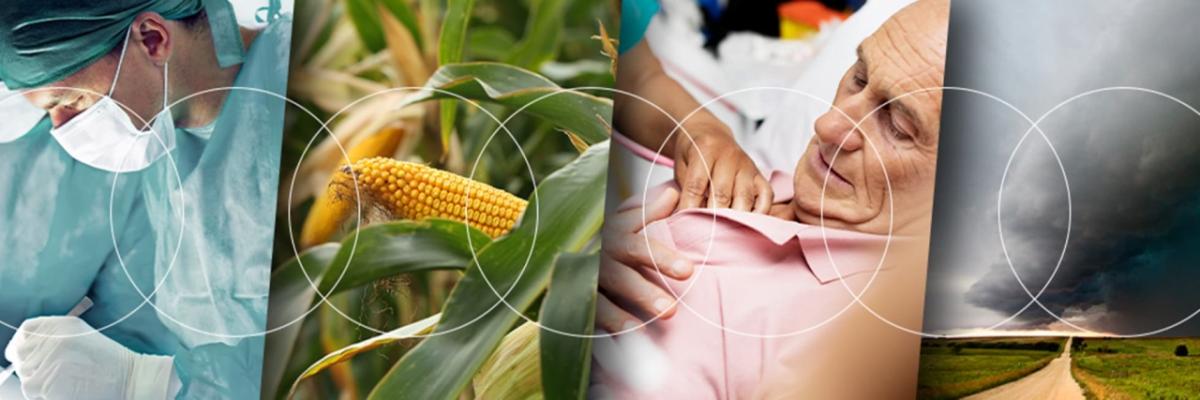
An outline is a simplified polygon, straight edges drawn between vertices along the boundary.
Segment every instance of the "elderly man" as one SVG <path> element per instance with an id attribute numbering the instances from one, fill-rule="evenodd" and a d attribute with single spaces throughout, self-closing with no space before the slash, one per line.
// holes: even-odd
<path id="1" fill-rule="evenodd" d="M 268 26 L 260 31 L 239 27 L 227 0 L 117 0 L 98 2 L 17 0 L 0 9 L 0 79 L 49 117 L 0 143 L 0 299 L 0 345 L 5 345 L 4 364 L 11 364 L 26 397 L 37 399 L 96 398 L 257 398 L 259 392 L 274 215 L 291 26 L 290 18 L 272 15 Z M 95 304 L 86 313 L 74 306 L 84 298 Z"/>
<path id="2" fill-rule="evenodd" d="M 681 194 L 671 186 L 652 193 L 645 207 L 626 207 L 608 222 L 601 274 L 597 324 L 610 333 L 630 330 L 653 318 L 662 318 L 642 331 L 600 342 L 594 352 L 599 366 L 593 395 L 656 398 L 739 398 L 789 395 L 816 398 L 872 398 L 911 397 L 916 385 L 918 336 L 892 326 L 919 331 L 927 238 L 932 202 L 948 12 L 946 0 L 925 0 L 901 10 L 858 47 L 858 61 L 842 76 L 832 109 L 815 121 L 815 134 L 791 176 L 777 171 L 769 176 L 776 202 L 768 216 L 730 209 L 692 209 L 670 215 Z"/>

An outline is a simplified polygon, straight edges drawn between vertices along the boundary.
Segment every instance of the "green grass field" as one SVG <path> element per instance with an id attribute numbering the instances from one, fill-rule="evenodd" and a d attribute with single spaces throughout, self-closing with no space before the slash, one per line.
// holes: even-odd
<path id="1" fill-rule="evenodd" d="M 1085 348 L 1072 351 L 1072 370 L 1077 380 L 1082 384 L 1089 398 L 1096 399 L 1190 399 L 1200 397 L 1200 338 L 1156 338 L 1152 339 L 1084 339 Z M 1186 357 L 1174 356 L 1175 347 L 1181 344 L 1185 344 L 1192 354 Z"/>
<path id="2" fill-rule="evenodd" d="M 919 399 L 955 399 L 985 390 L 1018 379 L 1043 367 L 1060 353 L 1064 338 L 1029 337 L 1008 337 L 1002 338 L 928 339 L 922 340 L 918 395 Z M 1039 342 L 1051 342 L 1059 345 L 1059 350 L 1042 349 L 1036 350 L 1019 347 L 1029 347 Z"/>

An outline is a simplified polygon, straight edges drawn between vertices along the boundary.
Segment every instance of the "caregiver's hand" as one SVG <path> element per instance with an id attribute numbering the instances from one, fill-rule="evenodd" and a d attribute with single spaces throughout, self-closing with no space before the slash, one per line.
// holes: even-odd
<path id="1" fill-rule="evenodd" d="M 676 210 L 700 207 L 708 200 L 707 205 L 717 208 L 732 208 L 737 210 L 766 213 L 774 199 L 771 185 L 761 174 L 754 163 L 736 142 L 728 128 L 714 118 L 711 122 L 694 124 L 676 133 L 673 140 L 675 166 L 674 171 L 676 180 L 683 192 Z"/>
<path id="2" fill-rule="evenodd" d="M 115 399 L 166 399 L 172 378 L 172 357 L 137 354 L 95 330 L 80 318 L 68 316 L 31 318 L 23 322 L 5 350 L 5 357 L 12 362 L 21 381 L 22 392 L 29 400 L 94 398 Z"/>
<path id="3" fill-rule="evenodd" d="M 599 281 L 601 295 L 598 299 L 596 321 L 599 328 L 612 333 L 620 332 L 638 326 L 642 321 L 661 314 L 661 318 L 670 318 L 675 312 L 675 298 L 661 286 L 662 278 L 658 275 L 655 265 L 667 277 L 681 280 L 689 278 L 693 271 L 693 265 L 670 248 L 651 240 L 647 249 L 647 240 L 642 232 L 645 224 L 667 217 L 673 209 L 679 197 L 679 192 L 672 188 L 663 192 L 661 196 L 649 200 L 650 204 L 644 210 L 646 218 L 643 222 L 643 208 L 636 208 L 620 212 L 608 219 L 604 228 Z"/>

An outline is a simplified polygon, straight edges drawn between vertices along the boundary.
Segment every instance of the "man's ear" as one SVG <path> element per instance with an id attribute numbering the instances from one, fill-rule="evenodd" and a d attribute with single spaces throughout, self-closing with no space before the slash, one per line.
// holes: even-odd
<path id="1" fill-rule="evenodd" d="M 133 21 L 130 46 L 142 49 L 142 53 L 146 55 L 152 63 L 160 67 L 166 64 L 172 53 L 174 41 L 166 19 L 157 13 L 151 12 L 140 13 Z"/>

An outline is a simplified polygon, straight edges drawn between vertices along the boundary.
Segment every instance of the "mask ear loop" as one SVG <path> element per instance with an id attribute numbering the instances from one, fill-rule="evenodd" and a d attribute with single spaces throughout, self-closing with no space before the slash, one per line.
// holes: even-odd
<path id="1" fill-rule="evenodd" d="M 126 35 L 118 61 L 118 63 L 112 85 L 107 96 L 111 99 L 119 79 L 125 55 L 128 47 L 128 44 L 133 28 L 132 26 L 127 30 Z M 169 61 L 164 63 L 163 84 L 162 111 L 154 118 L 161 118 L 161 114 L 167 110 L 168 102 L 169 65 Z"/>
<path id="2" fill-rule="evenodd" d="M 163 118 L 165 113 L 167 118 L 172 118 L 168 109 L 168 97 L 169 67 L 169 61 L 165 61 L 163 68 L 163 86 L 162 109 L 159 114 L 154 117 L 157 118 Z M 168 134 L 164 132 L 163 135 Z"/>
<path id="3" fill-rule="evenodd" d="M 111 86 L 107 96 L 108 96 L 110 99 L 115 91 L 115 88 L 119 80 L 120 74 L 122 68 L 124 56 L 125 56 L 132 30 L 133 30 L 133 26 L 130 26 L 129 30 L 127 30 L 126 34 L 119 57 L 115 75 Z"/>
<path id="4" fill-rule="evenodd" d="M 163 68 L 163 84 L 162 109 L 151 120 L 146 122 L 146 126 L 138 130 L 140 134 L 146 134 L 153 133 L 155 124 L 161 118 L 173 118 L 168 111 L 168 93 L 169 71 L 169 62 L 165 62 Z M 165 137 L 161 137 L 161 135 L 167 135 L 167 132 L 158 132 L 159 138 L 161 140 L 165 140 Z"/>

